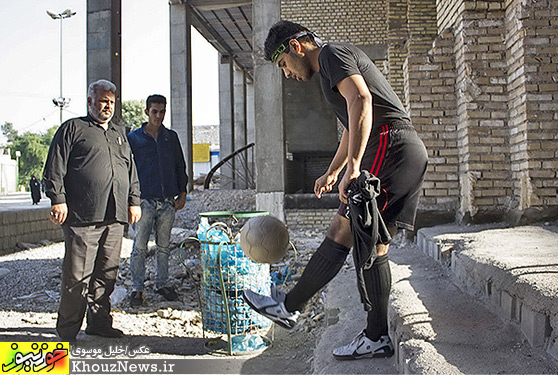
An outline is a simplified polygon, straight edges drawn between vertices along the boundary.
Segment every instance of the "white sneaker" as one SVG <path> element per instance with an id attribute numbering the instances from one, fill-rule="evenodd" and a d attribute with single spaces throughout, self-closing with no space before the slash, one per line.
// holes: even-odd
<path id="1" fill-rule="evenodd" d="M 272 287 L 271 292 L 271 296 L 267 296 L 256 293 L 251 290 L 244 290 L 243 297 L 245 301 L 252 309 L 276 323 L 282 327 L 288 329 L 292 329 L 296 324 L 297 319 L 299 315 L 298 311 L 292 313 L 287 311 L 284 304 L 285 294 Z"/>
<path id="2" fill-rule="evenodd" d="M 393 346 L 389 336 L 385 335 L 380 337 L 377 341 L 373 341 L 366 337 L 364 329 L 350 344 L 334 349 L 332 353 L 335 359 L 342 360 L 368 358 L 391 357 L 394 353 Z"/>

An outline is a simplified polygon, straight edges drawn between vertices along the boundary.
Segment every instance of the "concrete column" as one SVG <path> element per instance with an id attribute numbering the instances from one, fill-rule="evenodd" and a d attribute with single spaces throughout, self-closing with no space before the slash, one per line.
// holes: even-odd
<path id="1" fill-rule="evenodd" d="M 419 206 L 419 212 L 415 226 L 424 226 L 431 220 L 437 220 L 451 222 L 454 218 L 460 203 L 460 192 L 458 167 L 457 132 L 456 105 L 457 101 L 455 92 L 456 72 L 454 54 L 455 39 L 451 28 L 440 34 L 427 54 L 411 55 L 406 59 L 405 70 L 405 86 L 406 98 L 405 102 L 413 124 L 426 146 L 429 157 L 429 162 Z"/>
<path id="2" fill-rule="evenodd" d="M 284 221 L 285 165 L 285 148 L 283 122 L 283 107 L 281 71 L 270 62 L 264 60 L 263 47 L 269 28 L 280 19 L 281 11 L 281 0 L 253 0 L 253 18 L 254 22 L 253 35 L 253 44 L 255 49 L 254 62 L 254 69 L 256 148 L 255 152 L 256 166 L 256 204 L 258 209 L 268 211 L 274 216 Z"/>
<path id="3" fill-rule="evenodd" d="M 185 157 L 187 168 L 187 173 L 189 178 L 188 187 L 189 192 L 193 187 L 193 165 L 192 146 L 193 142 L 192 115 L 192 96 L 191 31 L 190 10 L 189 6 L 185 4 L 175 3 L 169 1 L 170 15 L 170 34 L 171 96 L 170 100 L 171 104 L 171 126 L 178 134 Z"/>
<path id="4" fill-rule="evenodd" d="M 246 80 L 246 114 L 247 134 L 247 138 L 246 142 L 248 143 L 255 142 L 255 123 L 254 100 L 254 82 L 250 80 Z"/>
<path id="5" fill-rule="evenodd" d="M 513 182 L 513 200 L 510 207 L 513 213 L 511 220 L 513 224 L 522 224 L 541 220 L 541 218 L 555 216 L 558 209 L 558 197 L 557 192 L 558 170 L 556 132 L 558 128 L 558 83 L 555 82 L 558 58 L 558 35 L 556 35 L 556 17 L 553 13 L 558 5 L 557 1 L 537 2 L 526 2 L 514 1 L 506 6 L 506 49 L 513 52 L 507 54 L 507 86 L 509 118 L 511 178 Z"/>
<path id="6" fill-rule="evenodd" d="M 234 128 L 234 111 L 233 72 L 233 60 L 228 56 L 220 55 L 219 76 L 219 87 L 220 135 L 220 149 L 219 151 L 221 161 L 233 152 L 235 135 Z M 233 189 L 233 171 L 232 164 L 227 164 L 220 167 L 221 183 L 221 189 Z"/>
<path id="7" fill-rule="evenodd" d="M 487 3 L 478 3 L 472 0 L 465 0 L 463 10 L 455 29 L 456 54 L 457 132 L 461 205 L 458 219 L 465 221 L 484 222 L 501 220 L 512 192 L 509 167 L 509 130 L 507 129 L 508 117 L 506 85 L 506 47 L 503 42 L 505 33 L 503 0 L 490 2 L 490 9 Z"/>
<path id="8" fill-rule="evenodd" d="M 233 87 L 234 128 L 234 149 L 236 150 L 246 145 L 246 79 L 245 72 L 236 66 L 234 66 L 233 73 Z M 234 185 L 235 189 L 247 189 L 247 167 L 246 153 L 243 153 L 235 158 Z"/>
<path id="9" fill-rule="evenodd" d="M 407 42 L 409 55 L 427 53 L 430 49 L 438 33 L 437 28 L 437 21 L 436 0 L 408 0 L 408 9 L 407 13 L 408 23 L 409 37 Z"/>
<path id="10" fill-rule="evenodd" d="M 408 19 L 408 1 L 394 0 L 388 0 L 388 32 L 389 54 L 389 73 L 388 78 L 390 83 L 394 90 L 400 98 L 404 98 L 404 87 L 403 64 L 408 54 L 407 43 L 409 38 Z"/>
<path id="11" fill-rule="evenodd" d="M 246 112 L 247 134 L 247 138 L 246 142 L 249 143 L 255 142 L 255 123 L 254 100 L 254 84 L 252 80 L 247 80 L 246 89 Z M 248 152 L 247 156 L 248 158 L 248 165 L 249 171 L 253 179 L 255 185 L 255 171 L 254 152 L 254 148 L 251 148 Z"/>
<path id="12" fill-rule="evenodd" d="M 122 95 L 121 74 L 121 0 L 87 0 L 87 85 L 100 79 L 107 79 L 114 83 L 118 88 L 116 101 L 115 121 L 119 122 L 121 118 L 121 99 Z"/>

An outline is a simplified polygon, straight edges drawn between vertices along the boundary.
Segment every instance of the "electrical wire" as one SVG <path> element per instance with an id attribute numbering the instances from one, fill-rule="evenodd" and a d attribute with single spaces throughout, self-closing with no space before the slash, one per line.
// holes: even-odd
<path id="1" fill-rule="evenodd" d="M 58 111 L 58 109 L 55 109 L 55 110 L 44 116 L 43 116 L 38 120 L 32 123 L 31 124 L 19 129 L 16 129 L 19 131 L 17 132 L 25 130 L 34 126 L 41 121 L 46 121 L 46 118 L 50 116 Z"/>

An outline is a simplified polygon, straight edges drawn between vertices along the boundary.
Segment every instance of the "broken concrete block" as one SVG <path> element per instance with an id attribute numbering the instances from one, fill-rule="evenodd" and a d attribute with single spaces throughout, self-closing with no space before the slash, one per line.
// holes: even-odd
<path id="1" fill-rule="evenodd" d="M 515 314 L 515 297 L 510 295 L 507 291 L 502 291 L 501 294 L 500 307 L 501 317 L 507 320 L 511 320 Z"/>
<path id="2" fill-rule="evenodd" d="M 547 318 L 544 314 L 532 310 L 523 303 L 521 311 L 521 330 L 529 342 L 533 347 L 543 347 L 545 340 L 546 322 Z"/>

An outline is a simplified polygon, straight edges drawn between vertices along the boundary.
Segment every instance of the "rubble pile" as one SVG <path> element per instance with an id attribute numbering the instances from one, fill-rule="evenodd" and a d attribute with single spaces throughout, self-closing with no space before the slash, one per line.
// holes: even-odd
<path id="1" fill-rule="evenodd" d="M 246 211 L 255 210 L 256 205 L 255 198 L 255 190 L 204 190 L 196 189 L 189 193 L 187 202 L 184 208 L 177 213 L 174 226 L 180 228 L 192 230 L 196 230 L 199 223 L 199 213 L 211 211 Z"/>

